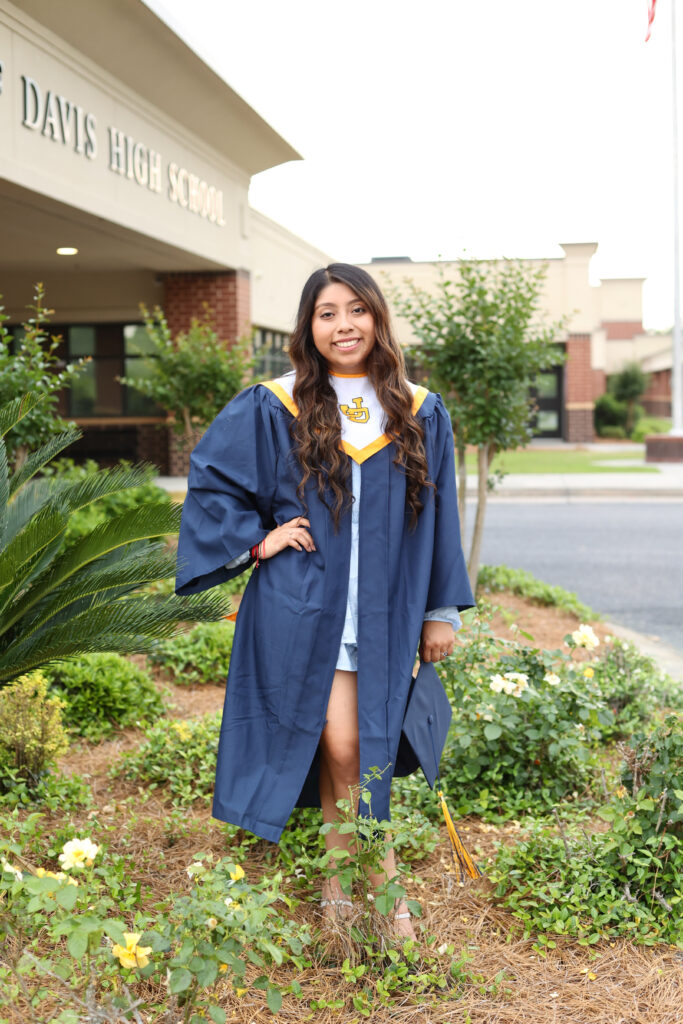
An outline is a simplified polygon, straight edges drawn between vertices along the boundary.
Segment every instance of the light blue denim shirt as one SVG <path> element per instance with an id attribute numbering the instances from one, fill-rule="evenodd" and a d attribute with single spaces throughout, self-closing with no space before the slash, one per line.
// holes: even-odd
<path id="1" fill-rule="evenodd" d="M 352 459 L 352 492 L 354 500 L 351 511 L 352 520 L 350 568 L 346 613 L 337 668 L 352 671 L 357 670 L 358 593 L 359 557 L 359 517 L 361 486 L 361 466 Z M 427 610 L 424 621 L 431 620 L 449 622 L 456 631 L 461 627 L 461 621 L 458 609 L 454 607 Z"/>

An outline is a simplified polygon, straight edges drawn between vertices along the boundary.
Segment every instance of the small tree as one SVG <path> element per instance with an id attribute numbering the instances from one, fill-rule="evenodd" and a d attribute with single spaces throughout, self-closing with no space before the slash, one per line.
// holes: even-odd
<path id="1" fill-rule="evenodd" d="M 440 266 L 435 288 L 429 292 L 406 280 L 404 289 L 390 292 L 398 314 L 407 319 L 421 344 L 412 350 L 413 357 L 429 372 L 431 385 L 441 392 L 452 419 L 456 438 L 461 528 L 464 536 L 466 483 L 466 445 L 475 445 L 478 453 L 478 495 L 475 525 L 468 561 L 468 570 L 472 588 L 476 587 L 483 533 L 491 462 L 497 452 L 526 444 L 533 432 L 530 422 L 534 404 L 529 392 L 538 373 L 564 359 L 554 342 L 564 323 L 544 324 L 539 303 L 546 268 L 534 269 L 514 261 L 492 263 L 464 259 L 447 272 Z"/>
<path id="2" fill-rule="evenodd" d="M 67 422 L 54 413 L 59 392 L 70 384 L 86 363 L 87 358 L 61 366 L 57 351 L 60 341 L 58 336 L 50 335 L 47 329 L 52 311 L 44 306 L 44 286 L 39 282 L 35 287 L 34 305 L 28 307 L 32 314 L 22 325 L 21 333 L 14 339 L 5 325 L 9 317 L 4 311 L 5 307 L 0 304 L 0 406 L 23 394 L 36 391 L 45 397 L 15 426 L 11 436 L 7 438 L 7 458 L 18 468 L 24 460 L 28 449 L 42 446 L 53 436 L 74 427 L 73 422 Z"/>
<path id="3" fill-rule="evenodd" d="M 649 382 L 649 377 L 636 362 L 625 365 L 622 370 L 611 378 L 609 384 L 610 391 L 618 401 L 626 403 L 627 412 L 625 426 L 626 433 L 629 438 L 635 425 L 636 413 L 636 403 L 646 390 Z"/>
<path id="4" fill-rule="evenodd" d="M 185 435 L 188 442 L 193 442 L 195 428 L 208 425 L 228 402 L 245 384 L 252 362 L 248 355 L 249 340 L 243 338 L 230 347 L 219 336 L 211 320 L 208 307 L 202 319 L 193 318 L 189 331 L 182 332 L 173 338 L 163 311 L 157 306 L 151 314 L 142 306 L 145 327 L 153 345 L 153 352 L 140 352 L 147 376 L 136 378 L 120 377 L 121 383 L 133 388 L 151 398 L 174 417 L 173 428 L 176 433 Z"/>

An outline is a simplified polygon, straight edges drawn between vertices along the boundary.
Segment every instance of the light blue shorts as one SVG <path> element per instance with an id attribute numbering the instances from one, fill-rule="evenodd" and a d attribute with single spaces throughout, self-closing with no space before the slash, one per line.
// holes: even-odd
<path id="1" fill-rule="evenodd" d="M 357 671 L 357 644 L 351 643 L 342 643 L 340 647 L 336 668 L 337 670 Z"/>

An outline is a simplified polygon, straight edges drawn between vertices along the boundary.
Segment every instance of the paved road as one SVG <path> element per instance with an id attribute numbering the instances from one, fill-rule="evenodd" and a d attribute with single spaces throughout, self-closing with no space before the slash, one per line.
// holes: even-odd
<path id="1" fill-rule="evenodd" d="M 683 502 L 624 501 L 616 499 L 602 502 L 511 501 L 503 500 L 489 502 L 481 561 L 491 564 L 505 564 L 530 571 L 541 580 L 563 586 L 609 619 L 645 634 L 654 634 L 683 653 Z M 471 529 L 474 511 L 468 504 L 468 535 Z"/>

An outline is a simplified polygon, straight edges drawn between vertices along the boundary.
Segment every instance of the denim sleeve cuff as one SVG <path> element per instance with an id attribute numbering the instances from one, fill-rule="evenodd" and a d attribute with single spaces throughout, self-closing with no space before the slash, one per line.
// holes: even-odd
<path id="1" fill-rule="evenodd" d="M 424 621 L 442 621 L 450 623 L 456 632 L 461 628 L 461 617 L 456 607 L 444 607 L 435 610 L 431 610 L 425 613 Z"/>
<path id="2" fill-rule="evenodd" d="M 242 564 L 247 562 L 250 558 L 251 554 L 248 549 L 247 551 L 233 559 L 228 563 L 226 563 L 225 568 L 230 569 L 234 568 Z"/>

